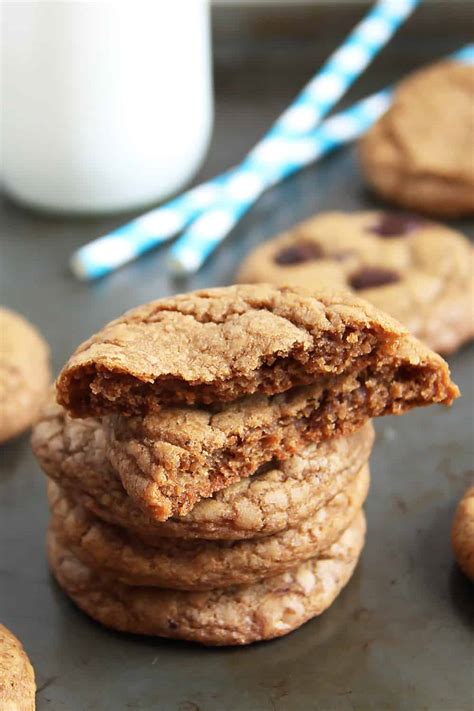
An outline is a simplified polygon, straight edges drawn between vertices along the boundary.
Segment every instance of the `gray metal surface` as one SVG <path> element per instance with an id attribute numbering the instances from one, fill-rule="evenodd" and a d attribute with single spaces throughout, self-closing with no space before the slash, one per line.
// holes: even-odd
<path id="1" fill-rule="evenodd" d="M 0 619 L 22 639 L 37 671 L 39 711 L 119 711 L 133 709 L 168 711 L 249 711 L 382 709 L 467 711 L 473 707 L 472 588 L 455 568 L 448 541 L 454 506 L 473 475 L 472 420 L 474 347 L 470 346 L 451 359 L 453 373 L 465 396 L 449 411 L 433 408 L 378 422 L 378 438 L 372 459 L 373 482 L 368 505 L 369 540 L 354 579 L 329 611 L 286 638 L 241 649 L 208 650 L 192 645 L 114 634 L 93 623 L 70 604 L 48 576 L 44 555 L 44 535 L 47 518 L 44 481 L 30 453 L 27 435 L 1 449 L 0 494 Z M 54 219 L 30 214 L 5 200 L 0 208 L 0 301 L 20 311 L 38 325 L 52 346 L 56 370 L 79 341 L 127 307 L 175 291 L 230 282 L 237 261 L 257 242 L 318 210 L 329 208 L 355 209 L 374 204 L 362 188 L 353 151 L 345 151 L 304 172 L 265 196 L 211 263 L 193 280 L 177 284 L 168 279 L 161 250 L 101 282 L 89 286 L 74 281 L 65 266 L 73 248 L 120 222 L 120 218 L 88 220 Z M 310 37 L 303 40 L 288 38 L 286 44 L 252 41 L 218 44 L 216 74 L 217 108 L 215 138 L 202 178 L 232 164 L 259 135 L 319 63 L 329 38 L 322 50 Z M 463 40 L 462 22 L 456 36 L 446 36 L 441 24 L 432 25 L 431 40 L 421 46 L 403 32 L 353 93 L 353 97 L 384 85 L 407 68 L 456 48 Z M 334 33 L 334 44 L 353 20 L 343 13 Z M 473 224 L 461 225 L 474 237 Z"/>

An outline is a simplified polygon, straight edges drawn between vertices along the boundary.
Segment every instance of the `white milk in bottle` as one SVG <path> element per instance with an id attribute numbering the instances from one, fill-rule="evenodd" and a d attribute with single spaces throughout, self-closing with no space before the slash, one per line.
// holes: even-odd
<path id="1" fill-rule="evenodd" d="M 5 189 L 16 199 L 31 206 L 51 211 L 88 213 L 127 210 L 154 202 L 181 188 L 195 173 L 207 149 L 212 123 L 212 95 L 209 9 L 207 0 L 52 0 L 3 3 L 2 40 L 2 178 Z"/>

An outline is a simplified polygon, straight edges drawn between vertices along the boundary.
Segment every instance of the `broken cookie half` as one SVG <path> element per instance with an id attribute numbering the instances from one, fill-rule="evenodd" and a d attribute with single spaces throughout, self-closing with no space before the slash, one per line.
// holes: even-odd
<path id="1" fill-rule="evenodd" d="M 344 292 L 319 291 L 314 293 L 294 288 L 265 285 L 241 285 L 199 291 L 163 299 L 135 308 L 109 324 L 79 347 L 62 370 L 57 382 L 58 401 L 74 416 L 82 417 L 119 411 L 123 414 L 141 414 L 167 405 L 202 404 L 229 401 L 257 393 L 269 396 L 284 392 L 296 386 L 312 384 L 324 377 L 356 374 L 364 370 L 410 368 L 407 377 L 432 374 L 433 393 L 420 394 L 419 402 L 451 402 L 458 390 L 450 381 L 446 364 L 430 350 L 422 347 L 399 323 L 366 302 Z"/>
<path id="2" fill-rule="evenodd" d="M 108 444 L 108 457 L 132 500 L 158 520 L 185 515 L 200 501 L 274 460 L 283 461 L 310 444 L 349 434 L 361 428 L 370 418 L 387 414 L 402 414 L 414 407 L 438 403 L 449 404 L 460 394 L 443 359 L 410 335 L 403 326 L 365 302 L 345 293 L 315 292 L 264 285 L 244 285 L 201 291 L 156 301 L 125 313 L 79 347 L 61 372 L 57 384 L 58 401 L 75 417 L 104 415 L 103 424 Z"/>

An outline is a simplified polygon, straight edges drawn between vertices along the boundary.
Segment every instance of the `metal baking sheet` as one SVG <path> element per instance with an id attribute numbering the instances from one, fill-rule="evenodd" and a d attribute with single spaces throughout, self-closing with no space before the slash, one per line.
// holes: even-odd
<path id="1" fill-rule="evenodd" d="M 49 577 L 44 554 L 44 538 L 47 516 L 44 481 L 32 457 L 27 435 L 1 449 L 0 494 L 0 620 L 14 631 L 24 643 L 36 668 L 39 711 L 118 711 L 132 709 L 168 711 L 294 711 L 310 709 L 338 711 L 382 709 L 467 711 L 473 707 L 472 587 L 454 567 L 448 537 L 455 504 L 473 477 L 472 419 L 474 346 L 469 346 L 450 359 L 453 374 L 464 395 L 450 411 L 432 407 L 401 418 L 385 418 L 377 424 L 378 438 L 372 458 L 373 481 L 368 504 L 368 541 L 355 576 L 330 610 L 286 638 L 245 648 L 207 649 L 195 645 L 115 634 L 92 622 L 72 606 Z M 100 282 L 90 285 L 77 283 L 67 271 L 68 255 L 82 243 L 120 223 L 124 218 L 70 220 L 35 215 L 3 200 L 0 218 L 0 301 L 28 316 L 42 331 L 52 346 L 56 371 L 79 341 L 128 307 L 173 292 L 230 282 L 238 261 L 256 243 L 320 209 L 361 209 L 375 204 L 362 185 L 353 148 L 330 157 L 268 193 L 198 276 L 186 282 L 172 282 L 166 272 L 162 249 Z M 216 126 L 212 150 L 200 177 L 208 177 L 234 163 L 258 137 L 320 63 L 323 54 L 351 24 L 353 15 L 341 13 L 341 23 L 331 23 L 323 49 L 309 39 L 288 41 L 284 49 L 268 40 L 264 52 L 258 38 L 232 39 L 216 49 Z M 353 92 L 354 98 L 382 86 L 407 69 L 456 48 L 463 41 L 462 30 L 448 40 L 440 22 L 422 46 L 403 32 Z M 435 11 L 448 22 L 450 2 Z M 474 238 L 474 224 L 464 222 L 459 226 Z"/>

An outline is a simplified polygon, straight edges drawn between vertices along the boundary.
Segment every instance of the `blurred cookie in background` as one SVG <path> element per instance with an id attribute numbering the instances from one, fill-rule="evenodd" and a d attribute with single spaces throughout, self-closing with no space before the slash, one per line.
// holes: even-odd
<path id="1" fill-rule="evenodd" d="M 454 519 L 451 538 L 453 551 L 456 559 L 463 572 L 474 582 L 474 484 L 466 491 L 457 508 Z"/>
<path id="2" fill-rule="evenodd" d="M 0 624 L 0 710 L 5 711 L 35 711 L 35 694 L 36 690 L 34 670 L 20 642 L 7 628 Z"/>
<path id="3" fill-rule="evenodd" d="M 0 444 L 25 431 L 36 419 L 47 394 L 51 378 L 49 362 L 49 349 L 44 339 L 28 321 L 18 314 L 0 306 Z"/>
<path id="4" fill-rule="evenodd" d="M 436 216 L 462 216 L 474 213 L 474 67 L 453 61 L 443 61 L 416 72 L 400 83 L 395 93 L 392 106 L 372 127 L 359 143 L 359 153 L 362 170 L 369 185 L 385 199 L 402 206 Z"/>
<path id="5" fill-rule="evenodd" d="M 238 271 L 237 280 L 243 283 L 267 282 L 279 285 L 299 286 L 309 289 L 326 287 L 350 289 L 402 322 L 414 334 L 435 350 L 446 354 L 453 352 L 463 343 L 474 337 L 474 250 L 467 238 L 457 231 L 409 213 L 366 211 L 349 213 L 339 212 L 321 213 L 258 247 L 248 255 Z"/>

